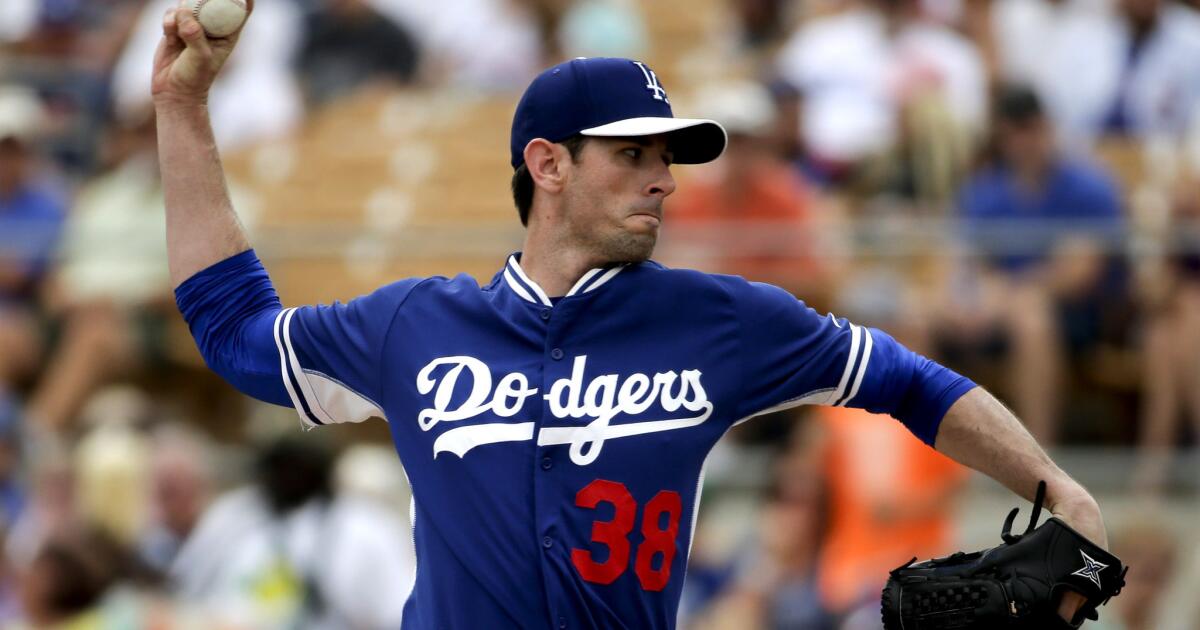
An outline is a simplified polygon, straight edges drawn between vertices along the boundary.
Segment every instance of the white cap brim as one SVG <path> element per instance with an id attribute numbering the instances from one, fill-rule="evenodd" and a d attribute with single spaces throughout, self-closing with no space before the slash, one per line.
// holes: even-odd
<path id="1" fill-rule="evenodd" d="M 578 133 L 586 136 L 601 137 L 634 137 L 667 134 L 669 143 L 674 154 L 673 159 L 674 163 L 691 164 L 698 164 L 712 161 L 721 155 L 727 142 L 726 130 L 716 121 L 705 119 L 672 118 L 660 117 L 639 117 L 621 120 L 582 130 Z"/>

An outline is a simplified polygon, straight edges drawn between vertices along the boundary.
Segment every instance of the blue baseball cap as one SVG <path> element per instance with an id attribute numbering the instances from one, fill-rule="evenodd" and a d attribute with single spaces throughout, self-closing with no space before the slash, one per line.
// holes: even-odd
<path id="1" fill-rule="evenodd" d="M 720 124 L 712 120 L 675 118 L 666 92 L 653 71 L 643 63 L 624 58 L 577 58 L 549 68 L 536 77 L 524 93 L 515 111 L 510 139 L 511 163 L 515 170 L 524 162 L 523 150 L 535 137 L 558 143 L 576 134 L 605 137 L 628 137 L 666 134 L 676 163 L 697 164 L 714 160 L 723 152 L 726 142 L 726 132 Z"/>

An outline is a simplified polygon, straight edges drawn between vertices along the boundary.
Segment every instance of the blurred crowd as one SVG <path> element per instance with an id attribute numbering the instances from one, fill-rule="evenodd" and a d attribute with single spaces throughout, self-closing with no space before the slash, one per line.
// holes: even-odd
<path id="1" fill-rule="evenodd" d="M 705 0 L 714 18 L 691 40 L 658 41 L 647 3 L 625 0 L 256 0 L 254 17 L 208 101 L 219 146 L 228 154 L 295 133 L 313 113 L 351 95 L 400 89 L 515 98 L 539 68 L 573 56 L 614 55 L 648 59 L 665 79 L 677 113 L 720 119 L 731 135 L 725 158 L 678 173 L 685 182 L 669 201 L 661 259 L 780 284 L 816 308 L 886 329 L 911 347 L 963 372 L 1001 396 L 1045 445 L 1112 448 L 1135 455 L 1126 490 L 1145 496 L 1193 496 L 1200 485 L 1180 472 L 1180 456 L 1200 451 L 1200 36 L 1200 2 L 1177 0 Z M 167 0 L 2 0 L 0 15 L 0 628 L 396 628 L 412 565 L 403 474 L 385 447 L 333 448 L 329 436 L 246 434 L 247 417 L 261 413 L 216 384 L 199 363 L 176 313 L 165 265 L 164 221 L 148 75 Z M 749 448 L 773 461 L 745 490 L 707 497 L 690 568 L 681 622 L 692 628 L 878 628 L 878 590 L 887 571 L 909 559 L 948 553 L 958 541 L 954 517 L 967 472 L 920 445 L 890 421 L 848 410 L 811 410 L 748 424 L 714 455 L 716 480 Z M 1105 611 L 1104 629 L 1189 628 L 1155 616 L 1181 557 L 1174 534 L 1148 519 L 1113 532 L 1116 553 L 1137 555 L 1127 592 Z M 741 530 L 723 531 L 720 512 L 752 495 Z M 240 214 L 254 228 L 254 199 L 232 186 Z"/>

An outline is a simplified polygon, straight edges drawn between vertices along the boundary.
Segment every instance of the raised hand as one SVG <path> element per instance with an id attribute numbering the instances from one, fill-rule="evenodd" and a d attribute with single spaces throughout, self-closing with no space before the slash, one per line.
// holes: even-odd
<path id="1" fill-rule="evenodd" d="M 166 12 L 163 19 L 163 35 L 155 55 L 152 82 L 152 94 L 156 104 L 202 104 L 206 102 L 209 90 L 215 78 L 234 48 L 244 26 L 232 35 L 222 38 L 209 38 L 193 15 L 187 0 L 183 0 L 175 7 Z M 253 0 L 247 0 L 248 10 L 253 11 Z"/>

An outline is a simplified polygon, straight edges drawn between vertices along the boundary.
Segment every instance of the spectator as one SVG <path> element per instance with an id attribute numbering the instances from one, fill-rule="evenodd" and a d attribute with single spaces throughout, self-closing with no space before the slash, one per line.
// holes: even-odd
<path id="1" fill-rule="evenodd" d="M 1163 526 L 1162 521 L 1147 521 L 1127 526 L 1115 532 L 1112 538 L 1112 550 L 1122 558 L 1137 559 L 1130 563 L 1125 585 L 1119 597 L 1113 598 L 1096 626 L 1100 630 L 1157 630 L 1168 627 L 1168 623 L 1176 620 L 1171 617 L 1179 613 L 1179 606 L 1162 601 L 1176 572 L 1181 549 L 1173 532 Z"/>
<path id="2" fill-rule="evenodd" d="M 1063 35 L 1088 22 L 1103 19 L 1105 5 L 1091 0 L 1007 0 L 1003 2 L 982 3 L 990 12 L 989 35 L 994 43 L 995 78 L 1006 83 L 1037 84 L 1046 68 L 1046 50 L 1055 48 Z"/>
<path id="3" fill-rule="evenodd" d="M 800 28 L 781 51 L 778 61 L 779 75 L 805 93 L 803 120 L 805 142 L 820 160 L 848 165 L 889 148 L 898 137 L 900 126 L 899 114 L 905 104 L 930 94 L 944 102 L 953 123 L 971 131 L 982 128 L 986 107 L 986 75 L 982 58 L 972 43 L 948 28 L 923 17 L 919 0 L 852 0 L 843 11 L 815 19 Z"/>
<path id="4" fill-rule="evenodd" d="M 1116 10 L 1097 17 L 1076 12 L 1050 44 L 1037 47 L 1041 69 L 1036 83 L 1065 136 L 1074 143 L 1087 143 L 1104 134 L 1172 137 L 1183 133 L 1200 118 L 1200 20 L 1195 11 L 1171 0 L 1115 0 Z"/>
<path id="5" fill-rule="evenodd" d="M 54 449 L 46 449 L 30 459 L 31 464 L 29 499 L 20 516 L 7 532 L 4 555 L 10 564 L 19 574 L 28 569 L 49 539 L 57 533 L 67 530 L 79 521 L 76 500 L 76 485 L 75 472 L 67 455 Z"/>
<path id="6" fill-rule="evenodd" d="M 1190 418 L 1193 435 L 1200 437 L 1200 359 L 1194 349 L 1200 346 L 1200 206 L 1200 176 L 1181 180 L 1176 193 L 1167 241 L 1176 249 L 1166 269 L 1143 287 L 1147 303 L 1147 322 L 1142 344 L 1142 403 L 1139 442 L 1139 467 L 1133 480 L 1136 491 L 1160 495 L 1166 488 L 1184 418 Z"/>
<path id="7" fill-rule="evenodd" d="M 595 57 L 606 56 L 636 58 L 644 57 L 648 41 L 645 25 L 635 3 L 628 0 L 577 0 L 568 6 L 557 27 L 557 45 L 562 57 L 575 57 L 580 56 Z"/>
<path id="8" fill-rule="evenodd" d="M 408 83 L 417 75 L 420 56 L 416 41 L 405 27 L 379 14 L 366 0 L 326 0 L 322 6 L 308 15 L 305 38 L 299 53 L 299 67 L 309 104 L 319 105 L 349 93 L 364 84 L 379 83 Z"/>
<path id="9" fill-rule="evenodd" d="M 157 172 L 153 118 L 130 125 L 114 127 L 110 139 L 115 167 L 83 186 L 65 229 L 58 312 L 62 319 L 61 337 L 30 400 L 28 415 L 42 426 L 56 431 L 65 427 L 95 388 L 114 376 L 126 372 L 140 359 L 140 339 L 153 339 L 153 330 L 139 331 L 138 326 L 151 327 L 150 311 L 137 311 L 152 306 L 155 300 L 167 304 L 170 298 L 162 233 L 164 226 L 162 194 Z"/>
<path id="10" fill-rule="evenodd" d="M 0 531 L 7 531 L 21 516 L 28 500 L 28 493 L 22 467 L 22 435 L 15 403 L 10 401 L 6 403 L 0 398 Z"/>
<path id="11" fill-rule="evenodd" d="M 360 499 L 339 497 L 332 493 L 332 456 L 323 442 L 290 435 L 269 445 L 259 454 L 256 483 L 220 497 L 205 514 L 178 555 L 171 571 L 178 596 L 186 601 L 209 607 L 227 622 L 255 628 L 364 629 L 399 628 L 402 609 L 412 585 L 413 564 L 405 559 L 403 529 L 385 509 Z"/>
<path id="12" fill-rule="evenodd" d="M 41 351 L 40 332 L 37 316 L 44 279 L 51 265 L 65 216 L 64 193 L 40 176 L 33 145 L 43 121 L 42 105 L 35 95 L 23 88 L 0 85 L 0 399 L 10 396 L 14 383 L 30 374 L 38 362 Z"/>
<path id="13" fill-rule="evenodd" d="M 160 577 L 145 569 L 128 549 L 99 529 L 80 524 L 76 524 L 51 536 L 22 577 L 21 600 L 28 626 L 17 624 L 16 628 L 54 628 L 64 630 L 82 630 L 102 628 L 154 628 L 164 630 L 181 630 L 185 628 L 214 628 L 212 621 L 194 613 L 181 614 L 177 607 L 157 594 Z"/>
<path id="14" fill-rule="evenodd" d="M 280 136 L 291 130 L 303 118 L 303 101 L 300 87 L 293 72 L 293 64 L 303 31 L 301 11 L 292 0 L 259 0 L 255 3 L 254 18 L 249 21 L 237 53 L 229 60 L 212 89 L 208 104 L 217 143 L 222 150 L 230 150 L 259 141 Z M 162 35 L 162 21 L 165 11 L 176 4 L 176 0 L 153 0 L 146 3 L 113 73 L 113 93 L 118 117 L 129 120 L 138 118 L 151 105 L 150 82 L 154 50 Z"/>
<path id="15" fill-rule="evenodd" d="M 716 255 L 716 261 L 698 261 L 699 265 L 757 280 L 779 284 L 813 301 L 827 290 L 829 267 L 826 254 L 835 223 L 821 213 L 818 198 L 781 154 L 783 148 L 775 138 L 777 112 L 771 95 L 765 87 L 749 81 L 710 86 L 699 98 L 710 117 L 723 121 L 730 138 L 724 156 L 668 200 L 669 252 L 664 255 L 682 259 Z"/>
<path id="16" fill-rule="evenodd" d="M 738 34 L 742 44 L 748 48 L 760 49 L 779 44 L 780 39 L 785 35 L 788 22 L 789 3 L 782 0 L 735 0 L 731 5 L 738 18 L 740 29 Z"/>
<path id="17" fill-rule="evenodd" d="M 66 226 L 62 250 L 62 264 L 58 279 L 59 298 L 55 314 L 62 319 L 60 338 L 30 399 L 28 415 L 41 426 L 54 431 L 66 429 L 87 397 L 102 384 L 137 370 L 164 364 L 167 360 L 167 332 L 170 320 L 176 317 L 166 263 L 165 216 L 158 167 L 154 118 L 148 109 L 140 115 L 118 121 L 110 130 L 108 143 L 111 168 L 82 186 Z M 248 209 L 252 224 L 253 208 L 234 186 L 240 208 Z"/>
<path id="18" fill-rule="evenodd" d="M 973 176 L 960 193 L 959 209 L 969 239 L 984 259 L 985 270 L 969 280 L 984 295 L 977 304 L 962 301 L 976 291 L 955 286 L 946 307 L 937 314 L 943 319 L 937 328 L 945 350 L 961 350 L 964 346 L 985 347 L 988 336 L 995 334 L 1009 347 L 1009 390 L 1018 413 L 1041 443 L 1050 444 L 1056 439 L 1065 350 L 1078 358 L 1103 340 L 1109 323 L 1106 319 L 1124 294 L 1107 255 L 1122 243 L 1124 225 L 1119 192 L 1107 173 L 1056 151 L 1053 126 L 1044 115 L 1039 98 L 1026 87 L 1003 88 L 997 100 L 995 129 L 996 161 Z"/>
<path id="19" fill-rule="evenodd" d="M 858 608 L 869 608 L 878 620 L 879 595 L 888 572 L 913 557 L 929 558 L 948 554 L 954 546 L 953 508 L 969 471 L 916 440 L 895 419 L 849 408 L 828 407 L 813 410 L 818 433 L 811 456 L 822 464 L 822 476 L 829 484 L 829 527 L 820 555 L 820 587 L 825 607 L 842 614 L 852 614 Z"/>
<path id="20" fill-rule="evenodd" d="M 435 3 L 424 0 L 370 0 L 380 12 L 403 24 L 420 25 L 413 31 L 422 41 L 421 50 L 429 52 L 428 76 L 435 84 L 491 89 L 519 89 L 538 71 L 542 64 L 544 34 L 539 31 L 537 20 L 528 5 L 533 3 L 522 0 L 441 0 Z"/>
<path id="21" fill-rule="evenodd" d="M 696 617 L 699 621 L 693 626 L 698 630 L 765 630 L 771 628 L 803 628 L 807 630 L 834 630 L 834 619 L 823 606 L 818 591 L 817 555 L 826 523 L 821 479 L 804 455 L 808 447 L 805 443 L 803 425 L 796 425 L 798 439 L 791 450 L 779 461 L 758 525 L 758 543 L 737 567 L 732 586 Z"/>
<path id="22" fill-rule="evenodd" d="M 181 425 L 171 425 L 158 429 L 152 436 L 153 452 L 151 466 L 151 522 L 140 543 L 140 555 L 150 567 L 165 573 L 196 526 L 208 505 L 214 489 L 214 463 L 208 442 L 191 428 Z"/>
<path id="23" fill-rule="evenodd" d="M 73 179 L 87 174 L 95 165 L 97 144 L 109 112 L 109 76 L 142 0 L 36 0 L 28 5 L 33 19 L 31 26 L 12 47 L 16 63 L 0 65 L 11 80 L 34 87 L 48 105 L 50 123 L 41 148 L 54 159 L 58 167 Z M 19 13 L 23 0 L 14 0 L 14 7 Z M 0 15 L 0 24 L 6 16 Z"/>
<path id="24" fill-rule="evenodd" d="M 145 435 L 136 428 L 119 420 L 117 416 L 109 416 L 90 428 L 81 438 L 74 452 L 76 462 L 77 480 L 76 502 L 82 519 L 99 529 L 123 547 L 131 547 L 143 533 L 148 521 L 148 500 L 149 444 Z M 106 395 L 94 397 L 102 402 Z M 90 407 L 96 402 L 88 402 Z"/>
<path id="25" fill-rule="evenodd" d="M 23 39 L 31 33 L 37 23 L 40 0 L 9 0 L 0 5 L 0 45 L 9 44 Z"/>
<path id="26" fill-rule="evenodd" d="M 119 571 L 115 557 L 117 545 L 98 531 L 82 531 L 71 529 L 53 535 L 40 550 L 22 579 L 22 603 L 28 621 L 33 628 L 61 627 L 84 623 L 84 618 L 95 615 L 104 595 L 117 581 Z"/>

